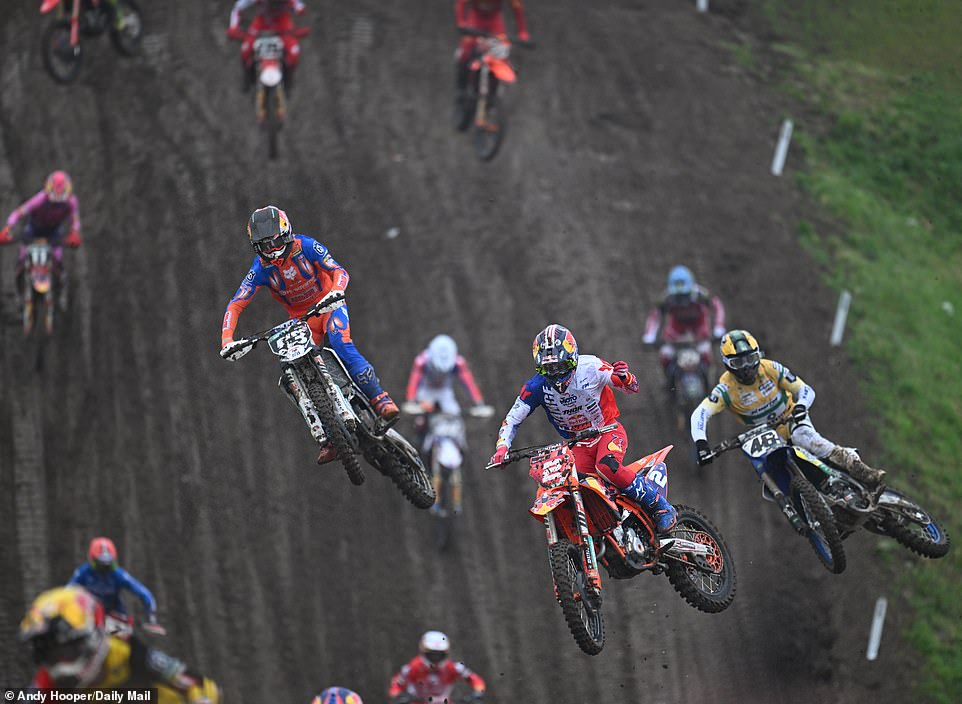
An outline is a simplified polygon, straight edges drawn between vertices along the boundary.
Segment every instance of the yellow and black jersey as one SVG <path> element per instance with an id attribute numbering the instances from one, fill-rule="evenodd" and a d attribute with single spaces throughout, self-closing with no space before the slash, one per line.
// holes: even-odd
<path id="1" fill-rule="evenodd" d="M 810 407 L 815 397 L 815 391 L 786 367 L 774 360 L 762 359 L 755 381 L 750 384 L 742 384 L 728 371 L 724 372 L 707 398 L 703 400 L 693 413 L 691 419 L 691 435 L 694 440 L 707 439 L 707 423 L 712 416 L 724 410 L 730 410 L 742 423 L 753 425 L 777 418 L 787 419 L 796 402 Z"/>

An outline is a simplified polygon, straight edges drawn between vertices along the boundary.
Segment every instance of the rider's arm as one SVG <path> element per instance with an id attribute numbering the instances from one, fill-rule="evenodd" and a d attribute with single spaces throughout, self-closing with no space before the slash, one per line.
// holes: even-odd
<path id="1" fill-rule="evenodd" d="M 222 347 L 232 341 L 234 333 L 241 312 L 248 306 L 257 290 L 263 285 L 260 281 L 260 269 L 256 260 L 255 263 L 228 304 L 224 317 L 222 327 Z"/>
<path id="2" fill-rule="evenodd" d="M 74 571 L 67 583 L 67 585 L 76 585 L 85 586 L 85 577 L 90 571 L 89 563 L 81 563 Z"/>
<path id="3" fill-rule="evenodd" d="M 230 19 L 230 28 L 235 28 L 239 26 L 240 19 L 240 15 L 242 12 L 255 4 L 256 0 L 236 0 L 231 12 Z"/>
<path id="4" fill-rule="evenodd" d="M 713 336 L 719 338 L 723 336 L 726 329 L 726 312 L 723 304 L 720 298 L 716 295 L 710 295 L 709 302 L 713 315 Z"/>
<path id="5" fill-rule="evenodd" d="M 526 25 L 526 20 L 522 2 L 522 0 L 509 0 L 514 14 L 517 33 L 520 39 L 525 40 L 528 38 L 528 31 Z"/>
<path id="6" fill-rule="evenodd" d="M 467 22 L 467 0 L 456 0 L 455 9 L 456 23 L 458 27 L 466 26 Z"/>
<path id="7" fill-rule="evenodd" d="M 81 223 L 79 213 L 79 201 L 76 195 L 72 194 L 69 199 L 69 203 L 71 212 L 70 216 L 71 218 L 71 231 L 79 233 L 81 228 Z"/>
<path id="8" fill-rule="evenodd" d="M 506 415 L 498 434 L 497 447 L 510 447 L 520 425 L 537 406 L 541 404 L 543 397 L 540 377 L 536 376 L 524 384 L 514 403 Z"/>
<path id="9" fill-rule="evenodd" d="M 393 699 L 406 690 L 408 683 L 408 673 L 409 675 L 411 665 L 408 663 L 402 667 L 400 671 L 393 676 L 389 685 L 388 696 Z"/>
<path id="10" fill-rule="evenodd" d="M 642 340 L 644 344 L 652 344 L 656 341 L 658 330 L 662 321 L 662 312 L 660 306 L 656 306 L 650 311 L 646 320 L 644 333 Z"/>
<path id="11" fill-rule="evenodd" d="M 31 213 L 46 201 L 46 192 L 40 191 L 16 208 L 9 216 L 6 223 L 8 227 L 13 227 L 23 216 Z"/>
<path id="12" fill-rule="evenodd" d="M 116 578 L 120 587 L 132 592 L 141 600 L 148 615 L 153 616 L 157 609 L 156 601 L 150 590 L 141 583 L 124 569 L 118 567 L 114 572 Z"/>
<path id="13" fill-rule="evenodd" d="M 427 359 L 427 352 L 423 351 L 415 357 L 410 373 L 406 391 L 406 400 L 411 401 L 415 400 L 418 388 L 423 378 L 424 369 Z"/>
<path id="14" fill-rule="evenodd" d="M 157 649 L 150 648 L 134 636 L 130 642 L 130 669 L 133 680 L 144 681 L 172 689 L 185 697 L 188 702 L 193 702 L 206 700 L 214 704 L 220 701 L 220 691 L 215 682 L 188 668 L 186 664 Z"/>
<path id="15" fill-rule="evenodd" d="M 699 405 L 693 412 L 690 421 L 690 431 L 693 441 L 707 440 L 707 424 L 711 417 L 727 408 L 727 388 L 719 382 L 712 391 Z"/>
<path id="16" fill-rule="evenodd" d="M 313 267 L 319 278 L 323 276 L 329 279 L 331 283 L 331 291 L 344 291 L 348 285 L 350 277 L 346 269 L 335 261 L 325 246 L 319 242 L 306 237 L 301 237 L 302 251 Z"/>
<path id="17" fill-rule="evenodd" d="M 474 672 L 461 662 L 457 662 L 453 664 L 458 675 L 471 687 L 474 692 L 483 693 L 486 689 L 486 684 L 484 680 L 481 676 Z"/>
<path id="18" fill-rule="evenodd" d="M 598 360 L 602 363 L 598 366 L 598 372 L 606 385 L 628 393 L 637 393 L 640 389 L 637 377 L 632 372 L 628 371 L 627 364 L 623 362 L 616 362 L 621 367 L 616 374 L 615 366 L 608 362 L 603 360 Z"/>
<path id="19" fill-rule="evenodd" d="M 474 404 L 483 404 L 484 400 L 481 391 L 477 385 L 473 374 L 465 358 L 459 355 L 456 358 L 455 370 L 458 378 L 469 394 Z"/>
<path id="20" fill-rule="evenodd" d="M 815 398 L 815 393 L 814 389 L 793 373 L 790 369 L 771 359 L 772 366 L 778 373 L 778 387 L 788 391 L 793 395 L 795 403 L 799 404 L 803 404 L 806 408 L 810 409 Z"/>

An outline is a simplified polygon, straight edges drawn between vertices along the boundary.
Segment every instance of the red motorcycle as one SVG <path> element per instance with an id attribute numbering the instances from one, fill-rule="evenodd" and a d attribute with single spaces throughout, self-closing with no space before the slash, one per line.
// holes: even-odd
<path id="1" fill-rule="evenodd" d="M 53 21 L 45 29 L 42 40 L 42 55 L 45 68 L 55 81 L 66 84 L 75 80 L 79 74 L 83 56 L 80 36 L 97 36 L 109 30 L 112 43 L 119 53 L 131 57 L 139 51 L 143 32 L 142 14 L 134 0 L 116 0 L 116 5 L 112 5 L 103 0 L 43 0 L 40 12 L 45 15 L 56 9 L 57 13 Z"/>
<path id="2" fill-rule="evenodd" d="M 510 451 L 501 465 L 487 465 L 487 469 L 530 457 L 530 476 L 540 485 L 530 514 L 545 525 L 549 563 L 555 587 L 555 594 L 575 641 L 585 654 L 596 655 L 604 648 L 605 634 L 599 565 L 614 579 L 628 579 L 644 572 L 666 574 L 674 589 L 693 607 L 709 614 L 723 611 L 734 601 L 736 583 L 734 564 L 721 533 L 704 515 L 689 506 L 677 505 L 677 522 L 669 537 L 658 537 L 651 518 L 631 500 L 607 486 L 597 476 L 579 474 L 570 447 L 616 427 L 612 425 L 584 431 L 562 442 Z M 672 446 L 668 446 L 627 466 L 646 475 L 667 496 L 667 468 L 664 461 Z"/>
<path id="3" fill-rule="evenodd" d="M 503 140 L 507 122 L 501 103 L 501 96 L 498 89 L 501 84 L 514 84 L 517 78 L 515 69 L 509 60 L 512 43 L 506 36 L 497 36 L 471 28 L 460 28 L 462 34 L 478 37 L 476 55 L 471 61 L 466 95 L 460 99 L 455 111 L 455 126 L 460 131 L 465 131 L 473 124 L 473 143 L 476 154 L 481 161 L 489 161 L 495 156 Z M 534 46 L 531 42 L 513 39 L 518 46 L 529 48 Z"/>
<path id="4" fill-rule="evenodd" d="M 278 152 L 277 137 L 286 118 L 287 108 L 287 96 L 285 92 L 286 79 L 284 61 L 284 34 L 271 30 L 260 31 L 253 43 L 254 74 L 257 82 L 255 93 L 255 110 L 258 123 L 265 129 L 268 139 L 269 159 L 276 159 Z M 296 27 L 289 34 L 296 38 L 302 38 L 311 32 L 309 27 Z M 246 32 L 238 28 L 230 31 L 228 37 L 242 42 L 247 36 Z"/>

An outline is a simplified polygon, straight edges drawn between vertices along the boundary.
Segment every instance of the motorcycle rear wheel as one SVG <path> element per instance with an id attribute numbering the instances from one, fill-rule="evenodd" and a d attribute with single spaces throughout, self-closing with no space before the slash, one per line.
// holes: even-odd
<path id="1" fill-rule="evenodd" d="M 549 547 L 549 563 L 557 594 L 567 625 L 580 649 L 588 655 L 597 655 L 603 650 L 605 639 L 604 617 L 600 605 L 596 608 L 590 605 L 584 597 L 587 579 L 582 562 L 582 556 L 580 550 L 570 542 L 562 539 Z"/>
<path id="2" fill-rule="evenodd" d="M 832 573 L 839 574 L 845 570 L 847 563 L 843 545 L 832 512 L 824 499 L 810 482 L 802 476 L 793 476 L 790 486 L 791 497 L 793 503 L 802 516 L 809 528 L 808 539 L 820 561 Z"/>
<path id="3" fill-rule="evenodd" d="M 142 14 L 137 4 L 132 0 L 118 0 L 116 13 L 122 20 L 123 26 L 119 29 L 111 25 L 110 33 L 111 41 L 118 52 L 127 56 L 133 56 L 139 54 L 143 32 L 143 23 Z M 111 18 L 112 23 L 115 18 Z"/>
<path id="4" fill-rule="evenodd" d="M 386 445 L 391 456 L 389 463 L 390 468 L 388 474 L 403 495 L 416 507 L 422 509 L 430 508 L 435 502 L 437 498 L 427 470 L 424 466 L 419 454 L 398 432 L 390 428 L 380 441 Z"/>
<path id="5" fill-rule="evenodd" d="M 451 483 L 449 478 L 442 478 L 440 495 L 436 498 L 441 511 L 436 517 L 435 524 L 435 532 L 436 544 L 439 551 L 443 552 L 450 548 L 453 539 L 454 521 Z"/>
<path id="6" fill-rule="evenodd" d="M 918 510 L 916 515 L 910 516 L 906 510 L 899 511 L 880 507 L 880 512 L 886 516 L 881 523 L 884 532 L 905 547 L 924 557 L 935 559 L 943 557 L 948 553 L 950 546 L 949 536 L 941 525 L 932 518 L 930 514 L 911 498 L 893 489 L 886 490 L 915 505 Z"/>
<path id="7" fill-rule="evenodd" d="M 308 394 L 317 411 L 329 439 L 351 482 L 356 485 L 364 484 L 365 476 L 357 456 L 357 450 L 355 441 L 340 415 L 334 408 L 333 402 L 319 380 L 308 384 Z"/>
<path id="8" fill-rule="evenodd" d="M 42 56 L 44 66 L 50 76 L 57 82 L 63 84 L 72 83 L 78 76 L 81 68 L 83 55 L 80 42 L 74 48 L 70 43 L 70 20 L 57 20 L 49 24 L 42 35 Z"/>
<path id="9" fill-rule="evenodd" d="M 667 576 L 673 587 L 691 606 L 703 612 L 716 613 L 723 611 L 733 602 L 736 590 L 736 576 L 730 552 L 720 532 L 703 514 L 688 506 L 678 505 L 677 509 L 678 515 L 676 527 L 671 531 L 673 536 L 711 546 L 716 554 L 702 563 L 690 564 L 672 559 L 665 560 L 667 567 Z"/>

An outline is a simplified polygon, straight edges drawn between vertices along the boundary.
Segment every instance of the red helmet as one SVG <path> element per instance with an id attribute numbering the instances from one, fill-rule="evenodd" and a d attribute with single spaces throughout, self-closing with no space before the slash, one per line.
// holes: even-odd
<path id="1" fill-rule="evenodd" d="M 104 569 L 113 569 L 117 567 L 117 551 L 113 542 L 109 538 L 103 537 L 96 537 L 91 542 L 88 551 L 88 559 L 92 567 Z"/>
<path id="2" fill-rule="evenodd" d="M 45 183 L 44 190 L 49 200 L 53 202 L 66 202 L 72 194 L 73 189 L 71 180 L 68 174 L 61 169 L 50 174 Z"/>

